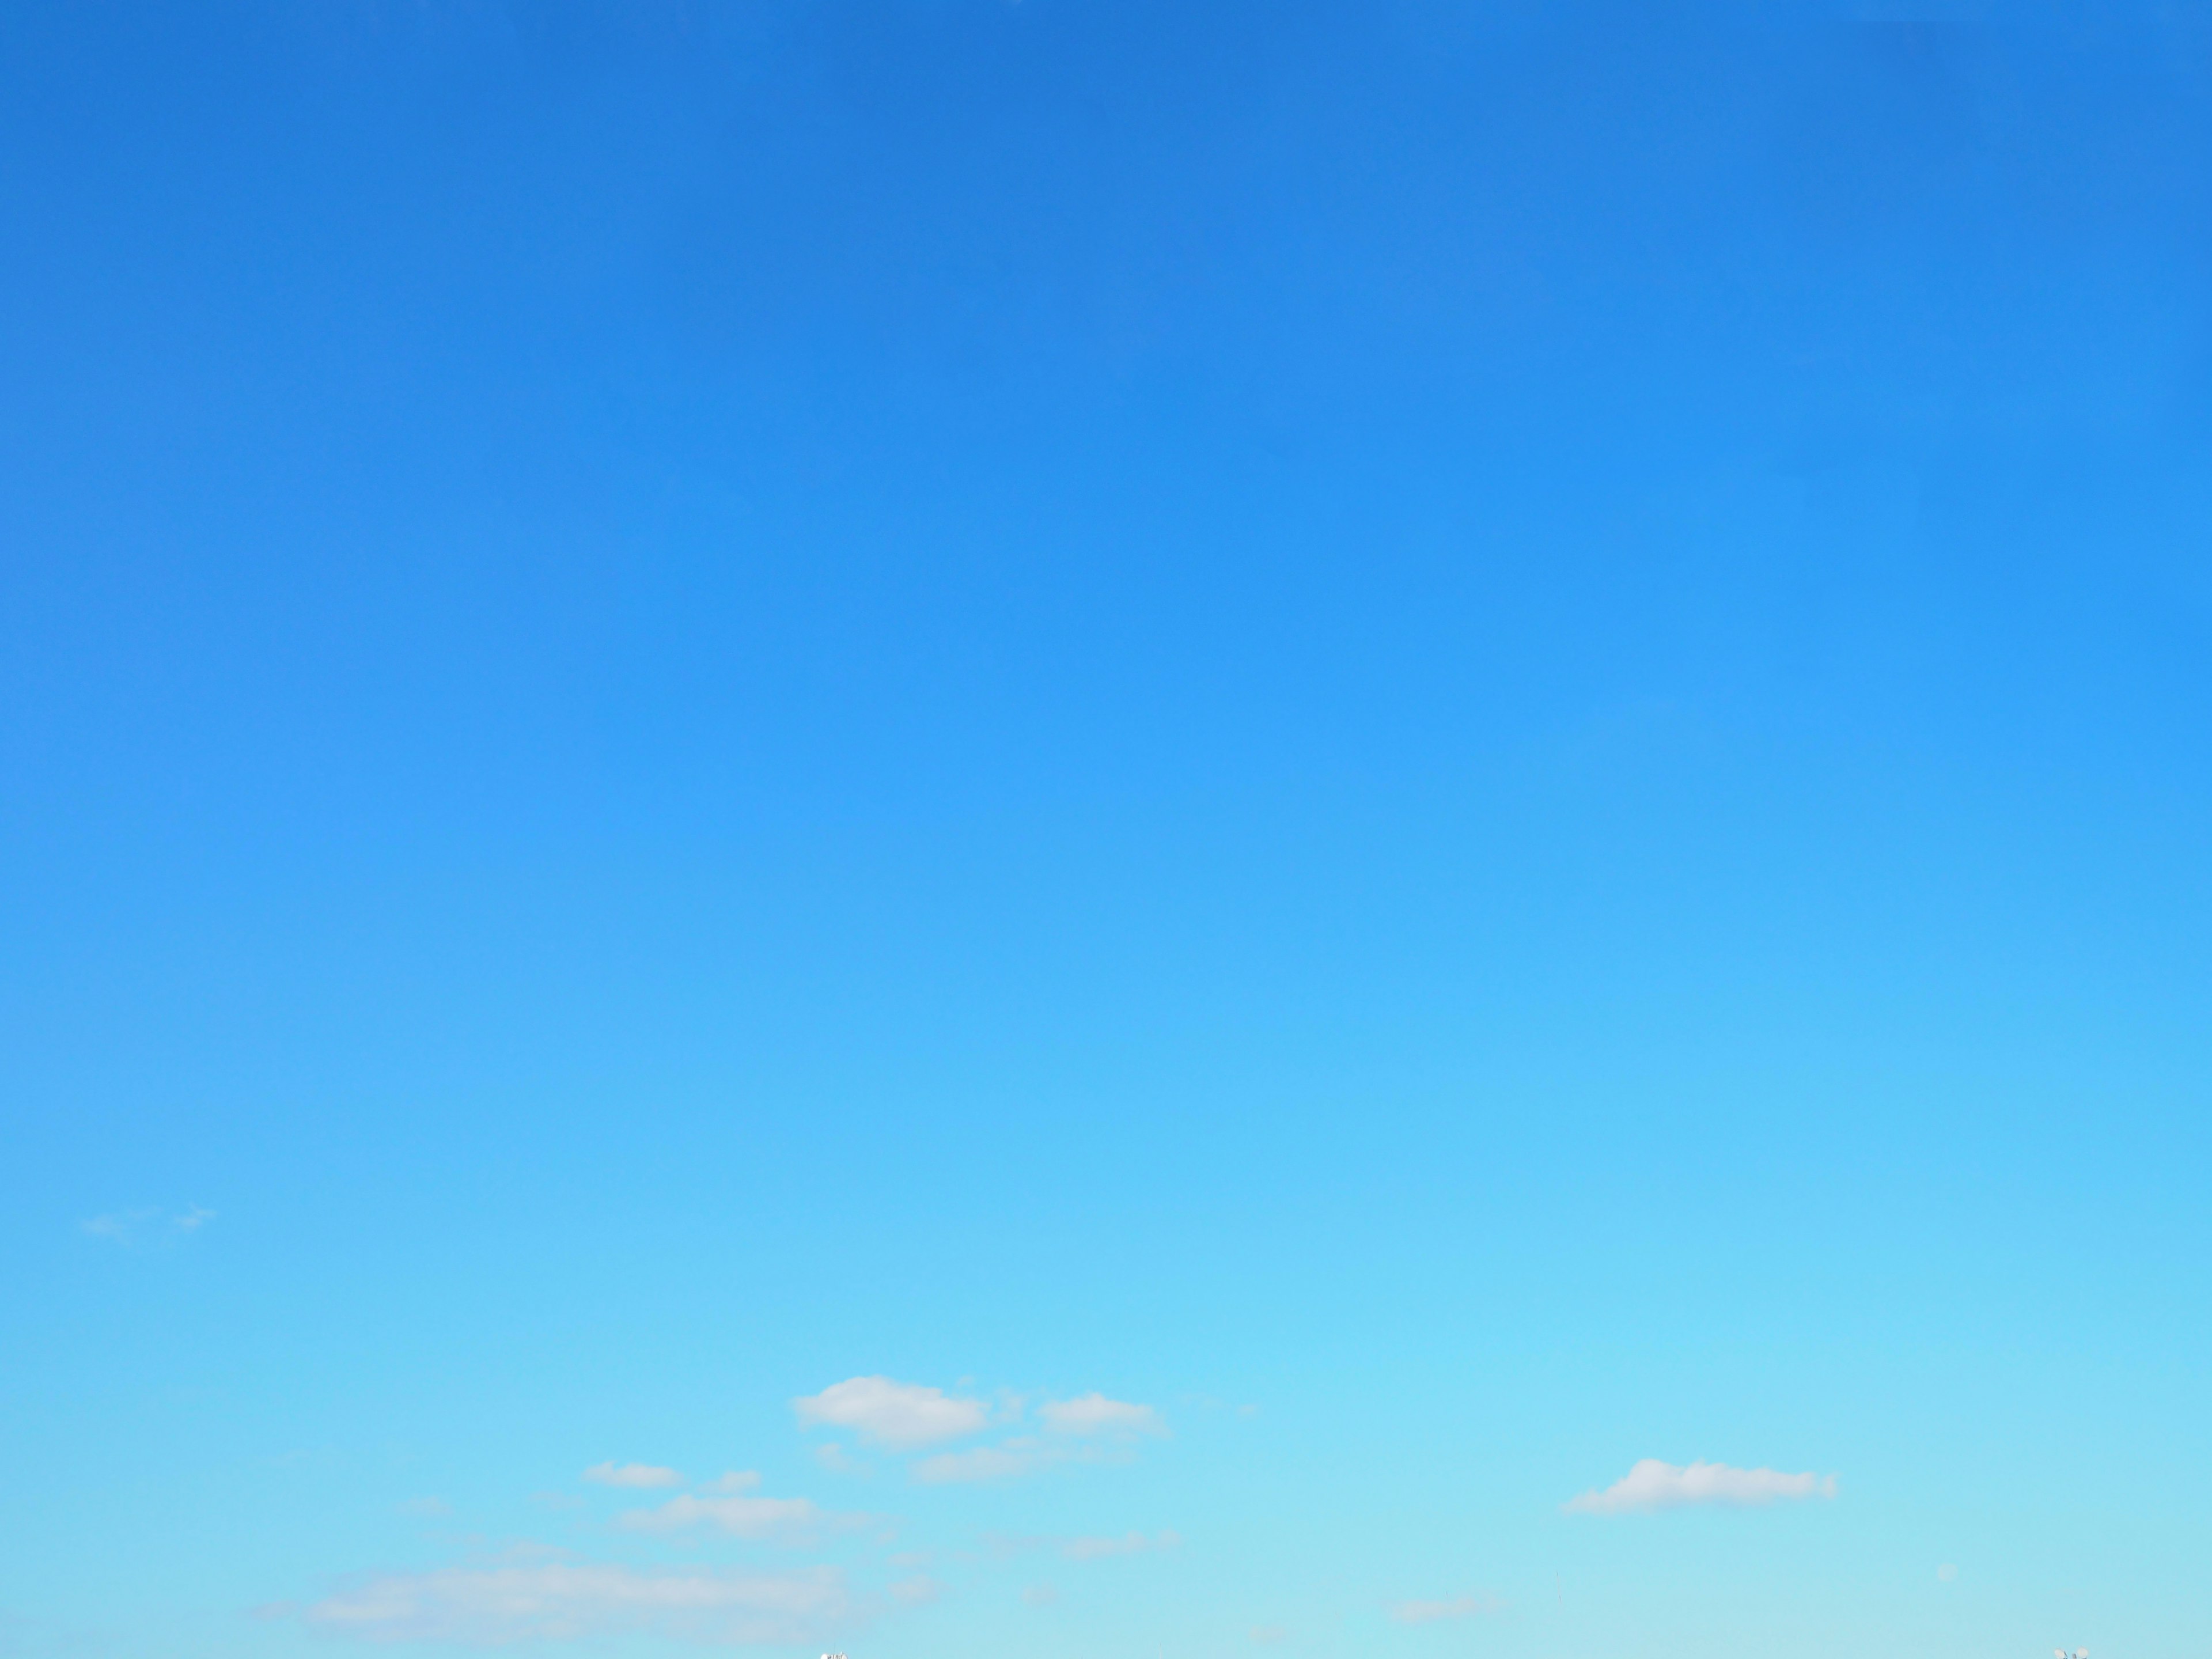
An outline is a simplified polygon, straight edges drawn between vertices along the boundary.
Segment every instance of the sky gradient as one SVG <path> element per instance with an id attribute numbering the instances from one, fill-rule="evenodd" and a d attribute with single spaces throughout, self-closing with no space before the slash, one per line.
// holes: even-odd
<path id="1" fill-rule="evenodd" d="M 854 1659 L 1769 1659 L 2202 1657 L 2212 1648 L 2212 15 L 2202 6 L 1744 9 L 1067 0 L 216 0 L 192 5 L 27 3 L 0 9 L 0 1459 L 9 1471 L 0 1654 L 39 1659 L 848 1651 Z"/>

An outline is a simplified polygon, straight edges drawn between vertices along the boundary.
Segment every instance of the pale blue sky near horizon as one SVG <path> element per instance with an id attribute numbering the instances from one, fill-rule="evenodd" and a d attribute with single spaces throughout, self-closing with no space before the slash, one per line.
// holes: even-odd
<path id="1" fill-rule="evenodd" d="M 2212 1019 L 2212 11 L 2191 6 L 1736 9 L 970 0 L 228 0 L 188 7 L 35 2 L 0 12 L 0 1025 L 7 1056 L 0 1237 L 0 1655 L 211 1659 L 477 1652 L 1443 1658 L 2197 1656 L 2207 1650 Z"/>

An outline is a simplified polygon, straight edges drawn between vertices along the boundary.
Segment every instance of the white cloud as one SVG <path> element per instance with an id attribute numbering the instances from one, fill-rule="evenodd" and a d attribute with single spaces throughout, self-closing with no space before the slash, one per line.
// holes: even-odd
<path id="1" fill-rule="evenodd" d="M 88 1218 L 80 1224 L 82 1231 L 90 1236 L 125 1240 L 158 1212 L 143 1210 L 106 1214 Z"/>
<path id="2" fill-rule="evenodd" d="M 1070 1463 L 1093 1464 L 1125 1462 L 1135 1454 L 1127 1443 L 1071 1442 L 1067 1436 L 1051 1439 L 1025 1436 L 1010 1438 L 996 1445 L 941 1453 L 917 1460 L 908 1467 L 912 1479 L 925 1485 L 969 1484 L 1010 1480 Z"/>
<path id="3" fill-rule="evenodd" d="M 1153 1538 L 1134 1530 L 1120 1538 L 1081 1536 L 1067 1540 L 1060 1547 L 1060 1553 L 1070 1560 L 1088 1560 L 1176 1548 L 1182 1542 L 1178 1534 L 1165 1529 Z"/>
<path id="4" fill-rule="evenodd" d="M 1085 1561 L 1178 1548 L 1183 1541 L 1178 1533 L 1169 1528 L 1151 1536 L 1135 1530 L 1119 1536 L 1087 1535 L 1066 1536 L 986 1534 L 983 1540 L 993 1559 L 1004 1560 L 1033 1551 L 1049 1550 L 1069 1560 Z"/>
<path id="5" fill-rule="evenodd" d="M 1836 1476 L 1782 1473 L 1770 1468 L 1741 1469 L 1725 1464 L 1695 1462 L 1686 1466 L 1674 1466 L 1656 1459 L 1638 1460 L 1626 1476 L 1608 1488 L 1581 1493 L 1563 1506 L 1567 1511 L 1604 1515 L 1662 1510 L 1696 1504 L 1757 1506 L 1778 1502 L 1834 1498 L 1837 1488 Z"/>
<path id="6" fill-rule="evenodd" d="M 960 1452 L 939 1454 L 918 1461 L 911 1468 L 912 1477 L 920 1483 L 934 1485 L 986 1483 L 1018 1478 L 1037 1469 L 1052 1459 L 1042 1449 L 1010 1442 L 1006 1446 L 979 1448 Z"/>
<path id="7" fill-rule="evenodd" d="M 888 1589 L 893 1600 L 903 1606 L 914 1607 L 930 1604 L 939 1599 L 942 1594 L 942 1586 L 936 1581 L 924 1575 L 916 1575 L 892 1583 Z"/>
<path id="8" fill-rule="evenodd" d="M 1024 1604 L 1033 1607 L 1050 1606 L 1059 1601 L 1060 1593 L 1056 1587 L 1049 1583 L 1038 1583 L 1027 1588 L 1023 1591 L 1021 1598 Z"/>
<path id="9" fill-rule="evenodd" d="M 814 1448 L 815 1461 L 825 1470 L 836 1474 L 864 1475 L 869 1473 L 868 1466 L 853 1458 L 841 1443 L 825 1442 Z"/>
<path id="10" fill-rule="evenodd" d="M 762 1478 L 757 1471 L 729 1471 L 712 1480 L 702 1484 L 699 1490 L 709 1493 L 735 1494 L 757 1489 Z"/>
<path id="11" fill-rule="evenodd" d="M 445 1517 L 452 1514 L 452 1506 L 443 1498 L 433 1495 L 408 1499 L 398 1505 L 399 1513 L 414 1518 L 432 1519 Z"/>
<path id="12" fill-rule="evenodd" d="M 1447 1600 L 1410 1600 L 1393 1604 L 1388 1613 L 1393 1621 L 1407 1625 L 1419 1625 L 1459 1620 L 1498 1612 L 1503 1605 L 1493 1596 L 1462 1595 Z"/>
<path id="13" fill-rule="evenodd" d="M 1271 1645 L 1280 1644 L 1286 1639 L 1288 1633 L 1285 1626 L 1277 1624 L 1254 1626 L 1249 1633 L 1250 1640 L 1256 1644 Z"/>
<path id="14" fill-rule="evenodd" d="M 854 1377 L 833 1385 L 817 1395 L 794 1399 L 793 1406 L 803 1425 L 824 1425 L 846 1428 L 884 1445 L 900 1449 L 917 1448 L 977 1432 L 988 1424 L 988 1410 L 982 1401 L 951 1396 L 939 1388 L 899 1382 L 884 1376 Z"/>
<path id="15" fill-rule="evenodd" d="M 383 1642 L 439 1642 L 489 1647 L 530 1640 L 581 1640 L 636 1632 L 712 1644 L 799 1645 L 816 1641 L 853 1619 L 856 1611 L 839 1575 L 830 1567 L 780 1575 L 701 1571 L 652 1573 L 617 1565 L 550 1563 L 373 1576 L 305 1609 L 305 1620 L 319 1631 Z"/>
<path id="16" fill-rule="evenodd" d="M 91 1237 L 106 1238 L 120 1244 L 131 1245 L 143 1243 L 173 1243 L 198 1231 L 216 1217 L 216 1211 L 195 1206 L 169 1215 L 156 1208 L 135 1209 L 95 1216 L 79 1223 L 81 1231 Z"/>
<path id="17" fill-rule="evenodd" d="M 676 1486 L 683 1484 L 683 1476 L 673 1468 L 631 1463 L 619 1464 L 606 1461 L 586 1469 L 581 1478 L 592 1483 L 627 1489 L 653 1489 Z"/>
<path id="18" fill-rule="evenodd" d="M 1038 1407 L 1038 1415 L 1048 1431 L 1062 1435 L 1089 1436 L 1113 1433 L 1164 1434 L 1166 1429 L 1155 1409 L 1148 1406 L 1112 1400 L 1095 1392 L 1066 1401 L 1048 1401 Z"/>
<path id="19" fill-rule="evenodd" d="M 787 1540 L 811 1534 L 825 1518 L 811 1500 L 743 1497 L 701 1498 L 684 1494 L 655 1509 L 628 1511 L 617 1517 L 617 1524 L 628 1531 L 663 1534 L 708 1526 L 733 1536 L 753 1540 L 775 1539 Z"/>

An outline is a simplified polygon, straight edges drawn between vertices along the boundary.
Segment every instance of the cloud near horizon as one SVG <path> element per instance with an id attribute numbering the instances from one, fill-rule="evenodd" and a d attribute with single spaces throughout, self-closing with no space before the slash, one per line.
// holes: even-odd
<path id="1" fill-rule="evenodd" d="M 975 1433 L 988 1426 L 990 1413 L 982 1401 L 948 1395 L 939 1388 L 897 1382 L 884 1376 L 857 1376 L 832 1385 L 817 1395 L 794 1399 L 791 1404 L 803 1425 L 846 1427 L 865 1438 L 895 1449 L 912 1449 Z"/>
<path id="2" fill-rule="evenodd" d="M 1838 1478 L 1806 1473 L 1788 1474 L 1765 1468 L 1747 1469 L 1699 1461 L 1683 1467 L 1650 1458 L 1638 1461 L 1626 1477 L 1607 1488 L 1583 1492 L 1561 1506 L 1566 1512 L 1605 1515 L 1652 1511 L 1693 1505 L 1761 1506 L 1778 1502 L 1835 1498 Z"/>
<path id="3" fill-rule="evenodd" d="M 704 1643 L 738 1645 L 802 1645 L 824 1641 L 859 1613 L 837 1571 L 826 1567 L 779 1575 L 703 1570 L 651 1573 L 611 1564 L 541 1563 L 373 1576 L 307 1608 L 301 1617 L 315 1631 L 385 1643 L 428 1642 L 495 1647 L 526 1641 L 575 1641 L 637 1633 Z"/>

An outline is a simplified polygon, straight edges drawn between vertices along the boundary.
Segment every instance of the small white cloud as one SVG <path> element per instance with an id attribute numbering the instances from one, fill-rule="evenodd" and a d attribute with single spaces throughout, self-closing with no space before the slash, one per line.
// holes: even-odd
<path id="1" fill-rule="evenodd" d="M 1170 1528 L 1149 1535 L 1137 1530 L 1117 1536 L 1091 1535 L 1066 1536 L 986 1533 L 982 1540 L 992 1559 L 1004 1561 L 1030 1552 L 1050 1551 L 1071 1561 L 1086 1561 L 1179 1548 L 1183 1541 L 1179 1534 Z"/>
<path id="2" fill-rule="evenodd" d="M 1390 1620 L 1403 1625 L 1419 1625 L 1455 1620 L 1499 1612 L 1503 1604 L 1492 1596 L 1462 1595 L 1447 1600 L 1410 1600 L 1395 1603 L 1388 1609 Z"/>
<path id="3" fill-rule="evenodd" d="M 1041 1583 L 1027 1587 L 1022 1593 L 1022 1600 L 1025 1605 L 1035 1607 L 1048 1606 L 1059 1601 L 1060 1593 L 1056 1587 L 1049 1583 Z"/>
<path id="4" fill-rule="evenodd" d="M 1125 1462 L 1134 1455 L 1134 1448 L 1123 1435 L 1103 1439 L 1079 1433 L 1051 1437 L 1020 1436 L 994 1445 L 936 1454 L 911 1463 L 908 1474 L 919 1483 L 932 1485 L 987 1483 L 1011 1480 L 1072 1463 L 1093 1464 Z"/>
<path id="5" fill-rule="evenodd" d="M 825 1442 L 814 1448 L 814 1456 L 818 1465 L 830 1473 L 845 1475 L 865 1475 L 871 1472 L 867 1465 L 852 1457 L 844 1446 L 837 1442 Z"/>
<path id="6" fill-rule="evenodd" d="M 305 1609 L 305 1620 L 318 1631 L 383 1642 L 423 1641 L 492 1647 L 532 1640 L 578 1641 L 639 1632 L 712 1644 L 799 1645 L 819 1640 L 854 1620 L 856 1611 L 839 1575 L 829 1567 L 781 1575 L 702 1571 L 652 1573 L 623 1566 L 560 1562 L 387 1574 L 368 1577 Z"/>
<path id="7" fill-rule="evenodd" d="M 120 1240 L 125 1239 L 157 1212 L 150 1211 L 133 1211 L 110 1213 L 88 1218 L 80 1224 L 81 1230 L 89 1236 Z"/>
<path id="8" fill-rule="evenodd" d="M 913 1607 L 930 1604 L 939 1600 L 942 1594 L 942 1585 L 926 1576 L 917 1575 L 892 1583 L 888 1589 L 892 1599 L 903 1606 Z"/>
<path id="9" fill-rule="evenodd" d="M 913 1479 L 923 1484 L 935 1485 L 988 1483 L 1016 1479 L 1036 1471 L 1051 1460 L 1044 1449 L 1011 1443 L 1004 1446 L 979 1448 L 960 1452 L 938 1454 L 918 1461 L 910 1468 Z"/>
<path id="10" fill-rule="evenodd" d="M 683 1485 L 683 1476 L 672 1468 L 633 1463 L 620 1464 L 607 1461 L 586 1469 L 582 1479 L 592 1483 L 626 1489 L 656 1489 Z"/>
<path id="11" fill-rule="evenodd" d="M 450 1516 L 453 1507 L 443 1498 L 434 1496 L 426 1496 L 406 1500 L 398 1506 L 401 1514 L 415 1518 L 433 1519 Z"/>
<path id="12" fill-rule="evenodd" d="M 757 1471 L 729 1471 L 712 1480 L 703 1483 L 698 1490 L 708 1493 L 734 1494 L 752 1491 L 759 1486 L 762 1478 Z"/>
<path id="13" fill-rule="evenodd" d="M 1937 1577 L 1940 1582 L 1948 1583 L 1955 1581 L 1958 1576 L 1959 1569 L 1955 1565 L 1947 1563 L 1937 1566 Z"/>
<path id="14" fill-rule="evenodd" d="M 1656 1459 L 1638 1460 L 1627 1475 L 1609 1488 L 1582 1493 L 1562 1506 L 1566 1511 L 1604 1515 L 1656 1510 L 1692 1505 L 1759 1506 L 1777 1502 L 1834 1498 L 1837 1488 L 1836 1476 L 1782 1473 L 1767 1468 L 1741 1469 L 1723 1464 L 1698 1462 L 1676 1467 Z"/>
<path id="15" fill-rule="evenodd" d="M 1270 1624 L 1254 1626 L 1249 1633 L 1249 1638 L 1255 1644 L 1271 1645 L 1280 1644 L 1286 1639 L 1288 1633 L 1285 1626 Z"/>
<path id="16" fill-rule="evenodd" d="M 1066 1540 L 1060 1547 L 1061 1556 L 1072 1560 L 1089 1560 L 1176 1548 L 1182 1542 L 1178 1534 L 1168 1529 L 1152 1538 L 1134 1530 L 1121 1537 L 1080 1536 Z"/>
<path id="17" fill-rule="evenodd" d="M 833 1385 L 816 1395 L 796 1398 L 792 1404 L 802 1425 L 844 1427 L 878 1443 L 898 1449 L 914 1449 L 977 1432 L 988 1425 L 989 1411 L 982 1401 L 951 1396 L 935 1387 L 901 1382 L 883 1376 L 854 1377 Z"/>
<path id="18" fill-rule="evenodd" d="M 1166 1428 L 1152 1407 L 1112 1400 L 1097 1392 L 1064 1401 L 1047 1401 L 1039 1407 L 1037 1414 L 1048 1430 L 1056 1434 L 1084 1437 L 1117 1433 L 1164 1434 Z"/>
<path id="19" fill-rule="evenodd" d="M 179 1212 L 167 1213 L 155 1207 L 112 1212 L 90 1218 L 79 1224 L 81 1231 L 88 1236 L 107 1239 L 123 1245 L 173 1243 L 198 1231 L 216 1217 L 216 1211 L 194 1206 Z"/>
<path id="20" fill-rule="evenodd" d="M 742 1497 L 706 1498 L 683 1495 L 654 1510 L 628 1511 L 617 1517 L 617 1524 L 627 1531 L 664 1534 L 710 1527 L 730 1535 L 753 1540 L 792 1540 L 812 1534 L 824 1518 L 811 1500 Z"/>

